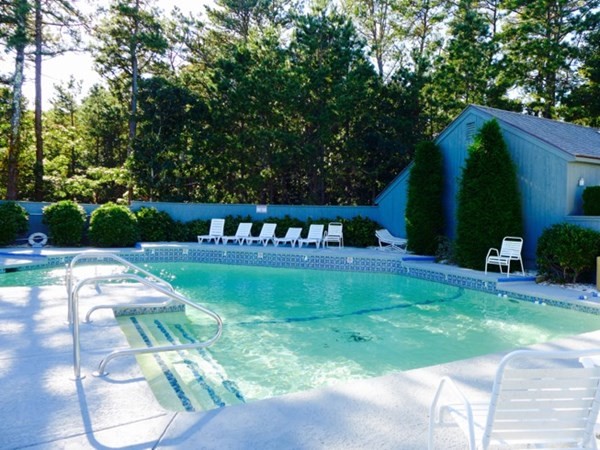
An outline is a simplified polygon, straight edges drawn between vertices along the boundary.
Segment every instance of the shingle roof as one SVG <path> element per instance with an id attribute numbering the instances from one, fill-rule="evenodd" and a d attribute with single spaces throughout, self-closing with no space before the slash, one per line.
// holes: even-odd
<path id="1" fill-rule="evenodd" d="M 548 119 L 476 105 L 471 105 L 471 107 L 488 114 L 507 124 L 508 124 L 575 157 L 581 157 L 600 158 L 600 130 L 564 122 Z"/>

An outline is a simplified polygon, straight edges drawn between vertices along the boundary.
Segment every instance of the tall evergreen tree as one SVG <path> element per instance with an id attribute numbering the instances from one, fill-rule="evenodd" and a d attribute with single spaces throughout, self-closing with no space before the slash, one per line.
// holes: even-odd
<path id="1" fill-rule="evenodd" d="M 577 68 L 578 46 L 584 36 L 598 27 L 598 22 L 589 19 L 596 14 L 600 5 L 600 0 L 507 0 L 506 7 L 511 11 L 504 26 L 503 37 L 503 44 L 515 85 L 523 90 L 528 97 L 527 106 L 532 113 L 548 118 L 555 118 L 555 108 L 572 88 Z"/>
<path id="2" fill-rule="evenodd" d="M 472 103 L 495 106 L 495 97 L 500 97 L 506 92 L 496 92 L 496 87 L 503 88 L 496 83 L 498 73 L 496 61 L 498 47 L 490 33 L 489 25 L 484 17 L 477 9 L 474 0 L 461 0 L 449 27 L 450 31 L 450 39 L 437 66 L 433 81 L 432 91 L 437 105 L 437 132 L 442 129 L 467 106 Z"/>
<path id="3" fill-rule="evenodd" d="M 487 252 L 492 247 L 497 247 L 505 236 L 522 236 L 523 231 L 521 197 L 518 186 L 515 166 L 508 151 L 498 123 L 495 119 L 485 123 L 476 136 L 474 142 L 469 149 L 469 154 L 460 180 L 457 213 L 456 259 L 461 266 L 479 270 L 483 269 Z"/>
<path id="4" fill-rule="evenodd" d="M 565 100 L 561 113 L 569 121 L 573 121 L 585 125 L 593 127 L 600 128 L 600 12 L 591 19 L 596 22 L 596 31 L 588 35 L 586 41 L 585 45 L 582 49 L 582 54 L 583 64 L 580 70 L 582 80 L 581 84 L 573 89 Z"/>
<path id="5" fill-rule="evenodd" d="M 128 135 L 128 156 L 132 157 L 134 146 L 134 141 L 137 135 L 137 117 L 139 82 L 142 75 L 159 74 L 166 68 L 161 58 L 165 51 L 167 43 L 159 17 L 159 12 L 154 6 L 153 0 L 113 0 L 110 6 L 109 15 L 96 31 L 97 43 L 95 57 L 96 65 L 102 75 L 108 78 L 113 87 L 129 104 Z"/>
<path id="6" fill-rule="evenodd" d="M 415 151 L 414 164 L 411 170 L 408 185 L 408 196 L 405 219 L 408 242 L 408 249 L 418 254 L 425 255 L 435 255 L 439 242 L 439 237 L 443 235 L 444 221 L 444 215 L 442 202 L 443 186 L 443 159 L 440 149 L 434 142 L 426 141 L 418 144 Z"/>

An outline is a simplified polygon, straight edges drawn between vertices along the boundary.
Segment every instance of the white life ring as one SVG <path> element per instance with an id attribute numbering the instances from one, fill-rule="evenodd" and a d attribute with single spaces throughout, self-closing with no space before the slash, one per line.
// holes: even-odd
<path id="1" fill-rule="evenodd" d="M 29 245 L 32 247 L 41 247 L 45 246 L 48 240 L 48 238 L 45 233 L 37 232 L 32 234 L 31 234 L 28 239 Z"/>

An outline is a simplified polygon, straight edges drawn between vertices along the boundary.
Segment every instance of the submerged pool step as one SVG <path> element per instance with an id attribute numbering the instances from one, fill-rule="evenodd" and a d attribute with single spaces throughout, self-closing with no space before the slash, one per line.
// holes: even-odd
<path id="1" fill-rule="evenodd" d="M 228 379 L 226 371 L 212 356 L 206 349 L 194 349 L 190 350 L 177 350 L 152 354 L 138 355 L 137 358 L 143 372 L 158 400 L 165 409 L 179 411 L 196 411 L 212 409 L 245 402 L 243 395 L 234 381 Z M 132 347 L 151 347 L 172 344 L 197 342 L 192 325 L 183 313 L 140 315 L 120 318 L 121 325 Z"/>

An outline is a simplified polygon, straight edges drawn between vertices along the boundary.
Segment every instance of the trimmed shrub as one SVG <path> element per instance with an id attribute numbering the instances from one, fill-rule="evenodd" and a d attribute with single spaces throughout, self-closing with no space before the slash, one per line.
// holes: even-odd
<path id="1" fill-rule="evenodd" d="M 436 255 L 439 239 L 443 235 L 444 221 L 444 215 L 442 202 L 443 184 L 443 159 L 440 149 L 435 143 L 427 141 L 418 144 L 415 151 L 414 165 L 411 170 L 408 182 L 408 194 L 406 210 L 406 230 L 408 242 L 408 250 L 421 255 Z"/>
<path id="2" fill-rule="evenodd" d="M 554 225 L 544 231 L 539 239 L 536 254 L 539 273 L 552 281 L 561 283 L 570 282 L 574 283 L 583 272 L 594 269 L 596 262 L 596 257 L 600 255 L 600 233 L 590 229 L 571 224 L 564 223 Z"/>
<path id="3" fill-rule="evenodd" d="M 344 245 L 354 247 L 366 247 L 378 244 L 375 235 L 375 230 L 382 228 L 378 223 L 370 219 L 357 216 L 351 219 L 341 219 L 343 218 L 329 219 L 323 218 L 316 220 L 309 219 L 304 223 L 302 235 L 306 236 L 311 224 L 321 224 L 325 225 L 325 232 L 327 229 L 327 225 L 331 222 L 341 222 L 343 226 Z"/>
<path id="4" fill-rule="evenodd" d="M 378 223 L 370 219 L 357 216 L 351 219 L 347 219 L 337 220 L 342 222 L 343 226 L 344 244 L 348 246 L 359 247 L 367 247 L 378 244 L 375 235 L 375 230 L 382 228 Z"/>
<path id="5" fill-rule="evenodd" d="M 585 188 L 582 194 L 583 205 L 583 209 L 584 215 L 593 216 L 600 216 L 600 186 L 590 186 Z"/>
<path id="6" fill-rule="evenodd" d="M 135 214 L 137 219 L 140 236 L 141 241 L 148 242 L 158 242 L 171 240 L 171 232 L 174 226 L 174 221 L 167 212 L 159 211 L 153 207 L 141 207 Z"/>
<path id="7" fill-rule="evenodd" d="M 28 229 L 28 213 L 22 206 L 14 202 L 7 202 L 0 205 L 0 245 L 5 246 L 13 243 L 19 234 L 25 233 Z"/>
<path id="8" fill-rule="evenodd" d="M 86 216 L 85 210 L 81 206 L 75 202 L 70 200 L 63 200 L 43 208 L 43 223 L 47 225 L 49 230 L 49 237 L 52 243 L 57 246 L 80 246 L 82 242 L 85 228 Z"/>
<path id="9" fill-rule="evenodd" d="M 89 235 L 90 241 L 93 245 L 100 247 L 125 247 L 132 246 L 138 241 L 139 235 L 136 216 L 125 206 L 115 204 L 111 202 L 101 206 L 92 213 L 90 221 Z"/>
<path id="10" fill-rule="evenodd" d="M 195 235 L 194 238 L 190 238 L 190 231 L 186 223 L 179 221 L 173 221 L 173 224 L 169 231 L 168 236 L 169 241 L 183 242 L 194 241 L 196 240 Z"/>
<path id="11" fill-rule="evenodd" d="M 523 231 L 521 201 L 517 180 L 516 171 L 496 120 L 490 120 L 483 125 L 469 149 L 469 154 L 461 177 L 458 197 L 457 218 L 457 235 L 455 245 L 456 262 L 461 266 L 483 271 L 485 264 L 485 257 L 489 248 L 499 246 L 505 236 L 522 236 Z"/>

